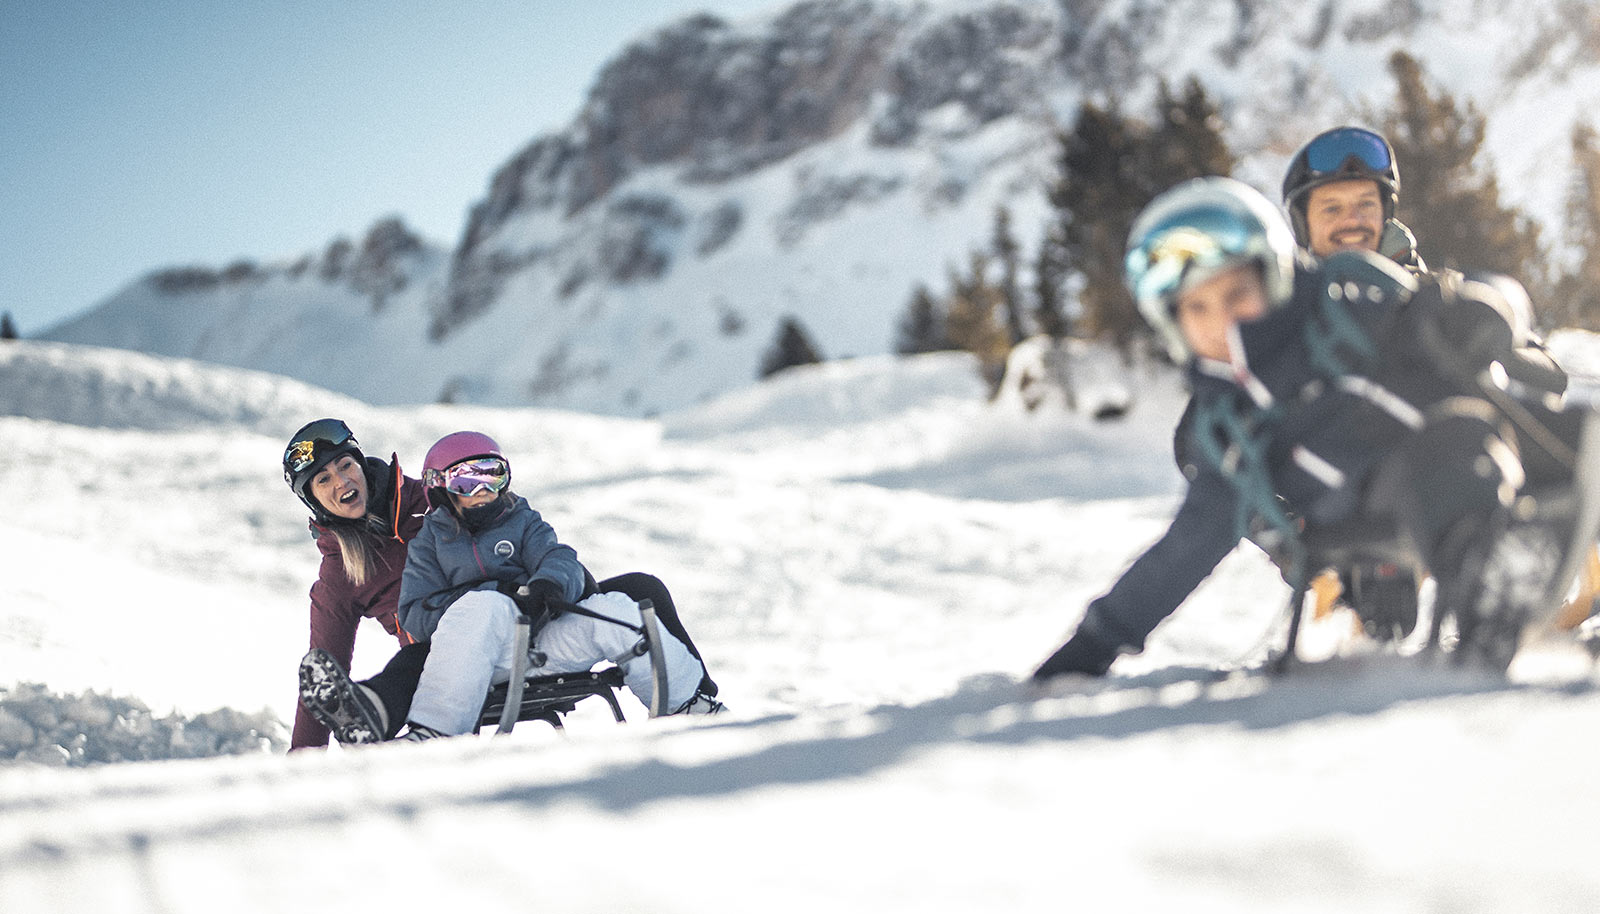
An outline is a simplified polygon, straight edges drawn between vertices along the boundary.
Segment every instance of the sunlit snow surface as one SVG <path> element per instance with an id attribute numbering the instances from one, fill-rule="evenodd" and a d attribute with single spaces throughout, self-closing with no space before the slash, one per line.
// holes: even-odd
<path id="1" fill-rule="evenodd" d="M 644 422 L 541 411 L 367 406 L 272 376 L 49 343 L 0 344 L 0 556 L 0 682 L 39 681 L 59 691 L 109 690 L 190 714 L 223 705 L 290 716 L 316 553 L 276 464 L 289 431 L 322 414 L 347 418 L 370 453 L 396 453 L 412 474 L 435 437 L 466 426 L 494 434 L 512 457 L 517 490 L 531 499 L 598 575 L 650 570 L 670 585 L 733 711 L 715 719 L 649 721 L 631 701 L 625 727 L 588 707 L 569 717 L 569 737 L 526 723 L 513 736 L 343 751 L 58 769 L 0 766 L 0 912 L 414 910 L 483 903 L 517 911 L 1128 910 L 1245 911 L 1594 911 L 1600 903 L 1592 764 L 1600 707 L 1587 664 L 1555 650 L 1525 657 L 1510 684 L 1361 650 L 1338 618 L 1306 634 L 1312 656 L 1347 653 L 1276 681 L 1236 670 L 1258 659 L 1287 593 L 1260 555 L 1240 549 L 1139 656 L 1120 661 L 1111 680 L 1030 693 L 1020 680 L 1072 627 L 1083 608 L 1163 527 L 1181 489 L 1168 450 L 1182 391 L 1170 375 L 1138 375 L 1134 411 L 1117 423 L 988 403 L 966 358 L 868 359 L 799 370 L 695 409 Z M 375 672 L 394 645 L 375 625 L 361 634 L 356 673 Z"/>

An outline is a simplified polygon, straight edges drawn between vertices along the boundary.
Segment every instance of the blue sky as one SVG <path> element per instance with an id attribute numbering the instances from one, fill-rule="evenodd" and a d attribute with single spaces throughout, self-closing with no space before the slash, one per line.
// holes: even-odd
<path id="1" fill-rule="evenodd" d="M 789 5 L 785 0 L 432 0 L 305 2 L 178 0 L 0 0 L 0 312 L 9 311 L 24 337 L 93 306 L 128 282 L 157 267 L 194 264 L 222 267 L 242 257 L 266 263 L 320 248 L 339 234 L 357 238 L 378 218 L 395 213 L 436 242 L 454 244 L 469 206 L 483 195 L 492 172 L 531 138 L 568 124 L 602 65 L 629 41 L 702 9 L 735 21 Z"/>

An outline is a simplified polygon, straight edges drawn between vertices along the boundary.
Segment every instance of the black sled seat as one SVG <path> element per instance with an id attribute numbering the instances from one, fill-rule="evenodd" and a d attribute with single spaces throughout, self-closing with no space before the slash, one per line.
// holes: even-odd
<path id="1" fill-rule="evenodd" d="M 1420 565 L 1420 558 L 1414 555 L 1403 539 L 1393 517 L 1362 517 L 1340 524 L 1311 527 L 1304 531 L 1303 540 L 1310 557 L 1310 567 L 1314 569 L 1366 562 L 1385 561 L 1412 567 Z"/>
<path id="2" fill-rule="evenodd" d="M 516 722 L 541 720 L 558 729 L 562 729 L 562 716 L 575 710 L 577 702 L 592 697 L 600 697 L 608 704 L 616 722 L 626 722 L 615 690 L 623 686 L 622 670 L 615 666 L 592 671 L 525 678 L 518 710 L 512 719 Z M 483 706 L 475 732 L 486 726 L 500 726 L 505 712 L 510 686 L 509 682 L 492 687 Z"/>

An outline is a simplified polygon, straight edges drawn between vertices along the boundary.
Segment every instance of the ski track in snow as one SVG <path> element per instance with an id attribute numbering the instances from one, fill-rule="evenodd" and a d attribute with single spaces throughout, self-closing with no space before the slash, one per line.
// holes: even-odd
<path id="1" fill-rule="evenodd" d="M 1085 604 L 1163 528 L 1179 486 L 1166 454 L 1181 394 L 1170 378 L 1149 383 L 1131 417 L 1115 424 L 986 404 L 966 358 L 868 359 L 807 369 L 657 422 L 529 410 L 369 407 L 266 376 L 108 351 L 25 343 L 0 346 L 0 482 L 13 497 L 0 521 L 0 677 L 140 696 L 158 709 L 271 708 L 287 721 L 316 553 L 275 467 L 283 437 L 303 420 L 332 412 L 347 417 L 368 448 L 414 469 L 434 437 L 465 426 L 500 437 L 525 493 L 599 574 L 652 570 L 671 586 L 734 711 L 718 719 L 651 721 L 627 698 L 628 726 L 585 704 L 564 737 L 531 722 L 510 736 L 358 750 L 57 769 L 0 766 L 0 911 L 429 910 L 483 902 L 508 910 L 997 910 L 1086 906 L 1203 911 L 1594 911 L 1600 902 L 1593 827 L 1600 805 L 1588 769 L 1600 708 L 1592 670 L 1569 653 L 1530 654 L 1507 683 L 1404 657 L 1360 654 L 1310 663 L 1281 680 L 1233 669 L 1258 660 L 1286 590 L 1264 557 L 1242 549 L 1110 680 L 1033 691 L 1019 680 L 1068 632 Z M 360 635 L 356 673 L 375 671 L 393 647 L 375 626 Z M 1307 650 L 1332 652 L 1347 619 L 1307 632 Z M 126 392 L 159 382 L 167 393 L 138 412 Z"/>

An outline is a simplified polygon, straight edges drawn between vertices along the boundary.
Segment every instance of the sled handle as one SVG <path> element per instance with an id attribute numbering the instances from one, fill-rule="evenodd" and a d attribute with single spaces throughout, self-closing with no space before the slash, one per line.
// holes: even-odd
<path id="1" fill-rule="evenodd" d="M 651 667 L 652 681 L 652 693 L 649 709 L 649 718 L 659 717 L 668 712 L 665 706 L 668 699 L 666 668 L 661 632 L 652 600 L 644 599 L 638 603 L 643 622 Z"/>
<path id="2" fill-rule="evenodd" d="M 528 652 L 531 635 L 531 618 L 525 613 L 519 612 L 515 628 L 511 676 L 508 682 L 505 702 L 495 736 L 510 735 L 519 716 L 528 668 Z"/>

